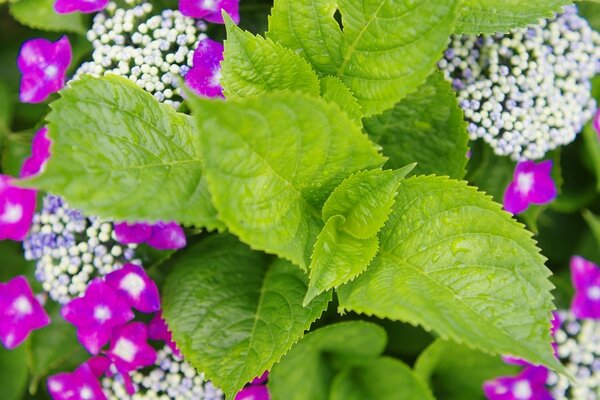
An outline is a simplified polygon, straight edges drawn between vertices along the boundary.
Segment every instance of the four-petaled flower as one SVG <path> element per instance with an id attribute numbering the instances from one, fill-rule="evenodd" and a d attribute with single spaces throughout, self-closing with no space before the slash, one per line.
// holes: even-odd
<path id="1" fill-rule="evenodd" d="M 553 400 L 552 394 L 545 388 L 548 377 L 548 370 L 542 366 L 529 366 L 522 371 L 516 376 L 510 376 L 500 377 L 490 381 L 486 381 L 483 387 L 484 393 L 488 400 Z"/>
<path id="2" fill-rule="evenodd" d="M 597 265 L 579 256 L 573 256 L 570 263 L 572 281 L 575 289 L 575 293 L 571 305 L 571 310 L 576 317 L 582 319 L 596 319 L 600 318 L 600 267 Z"/>
<path id="3" fill-rule="evenodd" d="M 120 269 L 108 274 L 105 278 L 106 283 L 119 293 L 129 300 L 130 305 L 139 311 L 145 313 L 151 313 L 160 310 L 160 298 L 157 286 L 147 275 L 143 267 L 132 264 L 126 264 Z"/>
<path id="4" fill-rule="evenodd" d="M 185 81 L 188 86 L 199 95 L 211 98 L 216 97 L 223 97 L 223 90 L 220 83 L 221 77 L 221 62 L 223 59 L 223 53 L 224 49 L 223 45 L 207 38 L 199 42 L 193 57 L 193 65 L 189 72 L 185 75 Z"/>
<path id="5" fill-rule="evenodd" d="M 47 381 L 48 390 L 54 400 L 104 400 L 106 399 L 96 375 L 88 363 L 85 363 L 80 366 L 72 373 L 60 373 L 49 377 Z"/>
<path id="6" fill-rule="evenodd" d="M 49 317 L 39 302 L 34 296 L 30 286 L 24 276 L 18 276 L 6 283 L 0 283 L 0 340 L 7 349 L 12 349 L 18 346 L 27 338 L 31 331 L 45 327 L 51 322 Z"/>
<path id="7" fill-rule="evenodd" d="M 65 319 L 77 327 L 77 336 L 84 347 L 93 355 L 97 355 L 102 347 L 109 342 L 115 328 L 121 326 L 135 317 L 130 308 L 127 299 L 104 282 L 99 278 L 95 278 L 87 289 L 84 296 L 73 300 L 63 307 L 62 314 Z"/>
<path id="8" fill-rule="evenodd" d="M 179 9 L 183 15 L 195 18 L 201 18 L 209 22 L 223 24 L 222 10 L 224 10 L 232 19 L 236 24 L 240 21 L 239 10 L 239 0 L 179 0 Z"/>
<path id="9" fill-rule="evenodd" d="M 137 223 L 121 222 L 114 225 L 115 234 L 118 241 L 124 244 L 138 244 L 145 243 L 159 250 L 175 250 L 185 247 L 187 242 L 185 234 L 181 226 L 174 222 L 158 222 L 154 224 L 150 224 L 141 222 Z"/>
<path id="10" fill-rule="evenodd" d="M 153 340 L 161 340 L 167 344 L 171 349 L 176 356 L 182 357 L 181 353 L 177 348 L 175 343 L 172 338 L 172 335 L 165 321 L 162 317 L 162 314 L 158 311 L 148 325 L 148 337 Z"/>
<path id="11" fill-rule="evenodd" d="M 12 183 L 13 178 L 9 176 L 0 174 L 0 240 L 4 240 L 8 239 L 18 241 L 24 240 L 28 232 L 32 222 L 35 211 L 36 203 L 36 191 L 34 190 L 21 188 L 16 186 Z"/>
<path id="12" fill-rule="evenodd" d="M 157 355 L 156 351 L 147 343 L 148 337 L 146 325 L 141 322 L 134 322 L 129 324 L 121 326 L 115 329 L 111 342 L 110 349 L 106 354 L 113 362 L 120 373 L 123 374 L 151 365 L 156 361 Z"/>
<path id="13" fill-rule="evenodd" d="M 551 159 L 537 164 L 532 161 L 525 161 L 518 164 L 514 172 L 513 180 L 507 188 L 504 194 L 504 206 L 506 210 L 514 214 L 520 213 L 527 209 L 530 204 L 535 204 L 540 205 L 550 203 L 557 195 L 557 189 L 551 177 L 552 163 Z"/>
<path id="14" fill-rule="evenodd" d="M 58 91 L 64 86 L 66 71 L 72 59 L 72 52 L 69 40 L 65 35 L 61 39 L 54 43 L 44 39 L 33 39 L 26 42 L 22 45 L 17 61 L 18 67 L 22 74 L 20 90 L 20 98 L 22 102 L 29 103 L 37 103 L 45 101 L 49 95 Z"/>
<path id="15" fill-rule="evenodd" d="M 99 11 L 105 8 L 109 2 L 109 0 L 56 0 L 54 5 L 54 9 L 57 13 L 62 14 L 66 14 L 75 12 L 88 13 Z"/>

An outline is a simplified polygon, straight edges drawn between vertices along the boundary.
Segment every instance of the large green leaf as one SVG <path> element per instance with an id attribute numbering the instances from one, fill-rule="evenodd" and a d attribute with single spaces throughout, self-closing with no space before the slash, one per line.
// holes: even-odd
<path id="1" fill-rule="evenodd" d="M 429 390 L 423 381 L 405 364 L 391 357 L 382 357 L 360 366 L 349 368 L 337 375 L 332 384 L 329 400 L 434 400 Z"/>
<path id="2" fill-rule="evenodd" d="M 383 147 L 383 153 L 391 158 L 385 166 L 398 168 L 416 161 L 415 174 L 428 174 L 447 175 L 459 179 L 464 177 L 467 160 L 468 143 L 469 139 L 463 117 L 463 113 L 458 104 L 455 94 L 441 72 L 436 72 L 415 92 L 381 115 L 364 120 L 365 129 L 371 138 Z"/>
<path id="3" fill-rule="evenodd" d="M 10 5 L 10 11 L 13 17 L 22 24 L 35 29 L 50 31 L 65 31 L 85 34 L 86 28 L 82 14 L 78 13 L 64 14 L 57 14 L 53 6 L 56 0 L 20 0 Z"/>
<path id="4" fill-rule="evenodd" d="M 319 98 L 298 94 L 282 93 L 225 102 L 191 98 L 190 106 L 196 116 L 200 133 L 206 178 L 220 219 L 225 222 L 230 231 L 254 248 L 273 253 L 290 260 L 305 269 L 316 238 L 322 227 L 321 210 L 325 201 L 334 189 L 350 174 L 365 169 L 379 168 L 385 160 L 356 124 L 338 107 Z"/>
<path id="5" fill-rule="evenodd" d="M 178 345 L 188 361 L 201 371 L 228 395 L 232 396 L 248 382 L 273 366 L 303 334 L 325 309 L 331 298 L 330 294 L 323 295 L 313 301 L 309 307 L 302 307 L 302 300 L 307 288 L 307 278 L 299 269 L 288 262 L 252 250 L 229 235 L 215 235 L 175 255 L 167 264 L 172 269 L 163 291 L 163 313 Z"/>
<path id="6" fill-rule="evenodd" d="M 490 353 L 512 354 L 536 363 L 542 363 L 555 368 L 561 368 L 552 353 L 550 331 L 552 303 L 550 275 L 530 233 L 487 197 L 464 183 L 441 177 L 414 177 L 402 182 L 399 188 L 394 210 L 379 236 L 381 251 L 366 271 L 355 280 L 338 288 L 340 308 L 421 325 L 434 331 L 443 338 L 449 338 Z"/>
<path id="7" fill-rule="evenodd" d="M 2 400 L 21 400 L 27 386 L 28 372 L 25 348 L 23 345 L 16 349 L 9 351 L 0 346 L 0 386 L 2 389 Z"/>
<path id="8" fill-rule="evenodd" d="M 591 123 L 584 127 L 582 134 L 585 146 L 585 151 L 589 159 L 589 163 L 591 164 L 591 168 L 595 175 L 596 179 L 596 192 L 600 193 L 600 134 L 596 130 Z"/>
<path id="9" fill-rule="evenodd" d="M 385 347 L 386 337 L 385 331 L 376 324 L 359 321 L 345 322 L 327 326 L 317 330 L 307 335 L 285 355 L 281 362 L 275 365 L 270 373 L 268 385 L 272 400 L 329 400 L 330 386 L 337 372 L 341 369 L 354 365 L 359 365 L 377 357 L 382 353 Z"/>
<path id="10" fill-rule="evenodd" d="M 458 0 L 434 0 L 412 1 L 382 0 L 276 0 L 270 20 L 268 36 L 304 56 L 321 74 L 338 76 L 353 92 L 362 107 L 364 116 L 377 114 L 389 108 L 423 83 L 433 70 L 447 44 L 447 40 L 453 30 Z M 339 7 L 342 18 L 342 31 L 334 15 Z"/>
<path id="11" fill-rule="evenodd" d="M 502 361 L 501 357 L 488 355 L 476 350 L 451 342 L 438 339 L 421 354 L 415 365 L 415 372 L 424 380 L 429 382 L 437 398 L 447 400 L 484 400 L 482 388 L 483 382 L 500 376 L 513 375 L 519 371 L 519 367 L 507 364 Z"/>
<path id="12" fill-rule="evenodd" d="M 572 4 L 572 0 L 462 0 L 460 4 L 458 20 L 457 20 L 455 32 L 460 33 L 476 35 L 483 33 L 488 34 L 499 32 L 506 32 L 512 28 L 523 27 L 532 24 L 537 24 L 542 18 L 550 18 L 556 13 L 561 11 L 561 7 L 568 4 Z"/>
<path id="13" fill-rule="evenodd" d="M 235 25 L 231 19 L 226 16 L 227 38 L 224 44 L 225 48 L 221 82 L 227 98 L 258 96 L 270 92 L 280 90 L 296 90 L 315 95 L 319 95 L 319 82 L 316 74 L 310 65 L 301 57 L 292 51 L 269 39 L 265 39 L 242 30 Z"/>
<path id="14" fill-rule="evenodd" d="M 362 112 L 357 100 L 347 86 L 338 78 L 334 76 L 324 76 L 320 81 L 321 96 L 327 101 L 335 103 L 360 125 L 362 125 Z"/>
<path id="15" fill-rule="evenodd" d="M 198 135 L 191 117 L 178 113 L 170 106 L 159 103 L 154 97 L 125 78 L 110 75 L 100 79 L 84 76 L 61 92 L 61 98 L 51 104 L 52 111 L 47 117 L 50 137 L 52 141 L 51 157 L 42 176 L 33 179 L 30 185 L 64 196 L 71 205 L 91 215 L 121 220 L 172 220 L 201 227 L 215 228 L 219 226 L 203 176 L 199 147 Z"/>

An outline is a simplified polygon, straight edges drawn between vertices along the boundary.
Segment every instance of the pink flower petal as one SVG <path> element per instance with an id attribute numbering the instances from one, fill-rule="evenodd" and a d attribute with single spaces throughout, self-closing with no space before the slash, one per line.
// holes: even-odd
<path id="1" fill-rule="evenodd" d="M 66 14 L 75 12 L 88 13 L 96 12 L 104 9 L 108 5 L 109 0 L 56 0 L 54 7 L 55 11 L 59 14 Z"/>
<path id="2" fill-rule="evenodd" d="M 117 368 L 121 373 L 125 373 L 154 364 L 157 357 L 157 353 L 147 342 L 147 328 L 142 322 L 134 322 L 117 328 L 116 327 L 111 343 L 110 349 L 107 354 L 115 364 Z"/>
<path id="3" fill-rule="evenodd" d="M 268 390 L 266 386 L 260 385 L 258 386 L 249 386 L 243 389 L 236 394 L 235 400 L 269 400 L 270 398 Z"/>
<path id="4" fill-rule="evenodd" d="M 207 21 L 212 23 L 223 24 L 224 22 L 221 9 L 227 12 L 227 14 L 233 19 L 234 23 L 238 24 L 240 20 L 239 9 L 239 0 L 222 0 L 220 2 L 221 10 L 213 13 L 208 14 L 202 18 Z"/>
<path id="5" fill-rule="evenodd" d="M 515 169 L 513 180 L 506 189 L 504 196 L 504 206 L 506 210 L 514 214 L 520 213 L 526 210 L 530 204 L 536 204 L 540 205 L 549 203 L 557 197 L 557 190 L 551 175 L 552 163 L 551 159 L 537 164 L 532 161 L 528 161 L 520 162 Z"/>
<path id="6" fill-rule="evenodd" d="M 210 22 L 223 24 L 222 10 L 226 11 L 237 24 L 239 21 L 239 0 L 179 0 L 179 10 L 186 16 L 196 18 L 203 18 Z"/>
<path id="7" fill-rule="evenodd" d="M 574 256 L 571 260 L 570 264 L 572 281 L 575 289 L 575 293 L 571 305 L 571 310 L 576 317 L 582 319 L 588 319 L 586 318 L 596 319 L 600 318 L 600 267 L 593 263 L 579 256 Z"/>
<path id="8" fill-rule="evenodd" d="M 49 377 L 47 381 L 48 391 L 54 400 L 107 400 L 103 392 L 101 386 L 89 365 L 85 362 L 72 373 L 61 373 Z"/>
<path id="9" fill-rule="evenodd" d="M 35 211 L 36 203 L 36 190 L 18 188 L 12 184 L 12 177 L 0 174 L 0 240 L 5 240 L 7 239 L 19 241 L 24 240 L 28 232 L 32 222 Z"/>
<path id="10" fill-rule="evenodd" d="M 50 155 L 50 147 L 51 143 L 47 136 L 48 130 L 46 127 L 44 127 L 38 131 L 34 137 L 32 143 L 32 153 L 30 157 L 26 159 L 21 169 L 20 177 L 23 178 L 38 174 L 42 170 Z"/>
<path id="11" fill-rule="evenodd" d="M 221 75 L 221 66 L 220 64 L 223 59 L 223 45 L 208 38 L 199 42 L 198 46 L 194 52 L 193 65 L 190 71 L 186 74 L 185 79 L 186 84 L 194 91 L 198 94 L 209 98 L 216 97 L 223 97 L 222 88 L 220 83 Z"/>
<path id="12" fill-rule="evenodd" d="M 168 328 L 168 327 L 160 312 L 155 314 L 155 315 L 148 325 L 148 337 L 153 340 L 160 340 L 166 343 L 177 357 L 182 357 L 181 353 L 177 348 L 176 343 L 172 339 L 172 335 Z"/>
<path id="13" fill-rule="evenodd" d="M 486 381 L 483 387 L 484 393 L 488 400 L 521 400 L 525 399 L 534 400 L 553 400 L 552 396 L 545 387 L 548 375 L 548 370 L 544 367 L 529 366 L 516 376 L 512 377 L 500 377 L 490 381 Z"/>
<path id="14" fill-rule="evenodd" d="M 147 241 L 147 244 L 159 250 L 176 250 L 185 247 L 187 242 L 185 234 L 182 228 L 177 223 L 173 222 L 166 223 L 162 222 L 157 222 L 152 228 L 152 233 L 150 237 Z"/>
<path id="15" fill-rule="evenodd" d="M 12 349 L 20 345 L 29 335 L 34 330 L 42 328 L 50 324 L 50 319 L 38 300 L 34 295 L 28 282 L 24 276 L 18 276 L 4 284 L 0 284 L 0 340 L 6 348 Z"/>
<path id="16" fill-rule="evenodd" d="M 126 264 L 124 267 L 109 274 L 105 278 L 107 284 L 120 293 L 128 299 L 132 307 L 144 313 L 151 313 L 160 310 L 160 298 L 157 286 L 147 275 L 143 267 L 132 264 Z"/>
<path id="17" fill-rule="evenodd" d="M 153 225 L 141 222 L 139 223 L 131 222 L 122 222 L 114 224 L 114 229 L 116 237 L 118 241 L 124 244 L 140 244 L 145 242 L 149 239 L 152 232 L 152 226 Z"/>
<path id="18" fill-rule="evenodd" d="M 262 375 L 252 380 L 251 383 L 253 385 L 260 385 L 265 383 L 268 379 L 269 375 L 269 371 L 265 371 Z"/>

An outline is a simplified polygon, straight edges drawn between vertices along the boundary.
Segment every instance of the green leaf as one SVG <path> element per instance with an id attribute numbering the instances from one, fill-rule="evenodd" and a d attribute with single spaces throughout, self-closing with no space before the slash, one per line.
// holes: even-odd
<path id="1" fill-rule="evenodd" d="M 421 380 L 410 368 L 400 361 L 390 357 L 382 357 L 363 365 L 347 369 L 336 376 L 332 384 L 330 400 L 435 400 L 427 387 Z"/>
<path id="2" fill-rule="evenodd" d="M 57 32 L 64 31 L 85 34 L 87 29 L 84 20 L 83 15 L 79 13 L 63 14 L 58 14 L 54 9 L 55 0 L 20 0 L 10 5 L 10 13 L 20 23 L 34 29 Z"/>
<path id="3" fill-rule="evenodd" d="M 315 240 L 322 227 L 321 210 L 325 201 L 334 189 L 350 174 L 365 169 L 379 168 L 385 160 L 376 150 L 374 146 L 350 118 L 337 107 L 319 98 L 298 94 L 281 93 L 224 102 L 190 98 L 190 106 L 197 119 L 207 181 L 220 218 L 234 234 L 254 248 L 277 254 L 306 269 Z"/>
<path id="4" fill-rule="evenodd" d="M 269 39 L 265 39 L 242 30 L 235 25 L 229 16 L 226 16 L 225 21 L 227 29 L 227 39 L 224 44 L 225 48 L 221 82 L 226 98 L 259 96 L 266 93 L 281 90 L 296 90 L 315 95 L 319 95 L 319 81 L 312 67 L 301 57 L 292 51 Z"/>
<path id="5" fill-rule="evenodd" d="M 508 157 L 496 156 L 490 146 L 480 141 L 472 142 L 472 153 L 467 166 L 468 172 L 466 179 L 474 186 L 478 187 L 482 191 L 492 196 L 495 201 L 501 203 L 503 202 L 504 193 L 509 184 L 512 180 L 516 163 Z"/>
<path id="6" fill-rule="evenodd" d="M 600 217 L 594 214 L 588 210 L 584 210 L 582 215 L 587 223 L 594 238 L 599 248 L 600 248 Z"/>
<path id="7" fill-rule="evenodd" d="M 27 131 L 28 132 L 13 133 L 9 133 L 3 140 L 1 151 L 1 168 L 4 174 L 7 174 L 15 177 L 19 175 L 21 168 L 25 159 L 31 155 L 31 143 L 33 136 L 31 132 Z"/>
<path id="8" fill-rule="evenodd" d="M 279 363 L 274 366 L 269 376 L 268 388 L 273 400 L 328 400 L 331 383 L 337 371 L 349 366 L 363 363 L 376 357 L 384 351 L 386 340 L 386 335 L 384 330 L 376 324 L 360 321 L 333 324 L 317 330 L 307 335 L 292 348 Z"/>
<path id="9" fill-rule="evenodd" d="M 335 103 L 353 119 L 360 125 L 362 125 L 362 112 L 357 100 L 347 86 L 338 78 L 334 76 L 326 76 L 320 79 L 320 87 L 321 95 L 326 101 Z"/>
<path id="10" fill-rule="evenodd" d="M 21 400 L 27 386 L 28 373 L 25 348 L 23 345 L 16 349 L 9 351 L 0 346 L 0 386 L 2 389 L 2 400 Z"/>
<path id="11" fill-rule="evenodd" d="M 378 247 L 377 235 L 364 239 L 357 238 L 345 232 L 344 228 L 346 220 L 342 215 L 336 215 L 328 219 L 314 246 L 310 268 L 310 278 L 309 287 L 303 302 L 304 307 L 310 303 L 316 296 L 325 291 L 338 286 L 354 278 L 364 271 L 377 253 Z"/>
<path id="12" fill-rule="evenodd" d="M 455 343 L 438 339 L 421 354 L 415 365 L 415 372 L 425 381 L 429 382 L 437 398 L 448 400 L 477 399 L 484 399 L 482 388 L 483 382 L 501 376 L 514 375 L 519 371 L 519 367 L 504 363 L 499 356 L 491 356 Z"/>
<path id="13" fill-rule="evenodd" d="M 541 19 L 548 18 L 552 18 L 556 13 L 560 12 L 562 7 L 569 4 L 573 4 L 571 0 L 462 0 L 459 9 L 459 14 L 456 26 L 455 33 L 477 35 L 482 34 L 490 34 L 498 32 L 506 32 L 511 29 L 539 23 Z"/>
<path id="14" fill-rule="evenodd" d="M 550 331 L 552 303 L 550 273 L 544 266 L 544 260 L 529 233 L 489 198 L 463 183 L 442 177 L 429 177 L 409 178 L 400 185 L 394 209 L 386 225 L 379 235 L 380 252 L 365 272 L 352 282 L 338 288 L 339 308 L 422 325 L 425 329 L 435 331 L 441 338 L 449 338 L 493 354 L 510 354 L 555 368 L 561 367 L 552 354 Z"/>
<path id="15" fill-rule="evenodd" d="M 8 87 L 0 80 L 0 142 L 3 134 L 7 134 L 11 125 L 13 113 L 14 106 L 12 97 Z"/>
<path id="16" fill-rule="evenodd" d="M 593 171 L 596 177 L 596 191 L 600 194 L 600 138 L 598 133 L 595 129 L 592 124 L 588 124 L 583 128 L 582 134 L 585 146 L 585 151 L 587 154 Z"/>
<path id="17" fill-rule="evenodd" d="M 401 180 L 413 169 L 414 165 L 410 165 L 398 170 L 383 170 L 362 171 L 352 175 L 341 183 L 333 192 L 323 207 L 322 214 L 323 220 L 326 221 L 336 215 L 342 215 L 346 222 L 339 226 L 346 232 L 359 239 L 366 239 L 375 236 L 384 225 L 392 209 L 396 192 Z"/>
<path id="18" fill-rule="evenodd" d="M 127 79 L 112 75 L 99 79 L 86 76 L 71 83 L 69 88 L 61 92 L 61 98 L 51 104 L 52 111 L 47 117 L 50 137 L 52 141 L 51 157 L 42 176 L 30 180 L 29 185 L 64 196 L 70 204 L 90 215 L 119 220 L 174 220 L 183 224 L 212 229 L 222 227 L 217 220 L 203 175 L 198 136 L 191 117 L 178 113 L 169 105 L 160 104 L 154 97 Z"/>
<path id="19" fill-rule="evenodd" d="M 364 1 L 350 0 L 275 0 L 267 36 L 302 55 L 323 75 L 334 75 L 340 78 L 352 91 L 362 107 L 364 116 L 370 116 L 388 109 L 423 83 L 434 70 L 435 64 L 440 58 L 453 29 L 458 0 L 414 1 L 370 0 Z M 342 17 L 343 32 L 334 16 L 338 7 Z"/>
<path id="20" fill-rule="evenodd" d="M 416 161 L 415 174 L 431 174 L 446 175 L 459 179 L 464 178 L 467 159 L 468 143 L 469 139 L 463 117 L 463 113 L 458 104 L 455 94 L 441 72 L 435 72 L 418 90 L 381 115 L 364 120 L 365 130 L 373 140 L 382 146 L 384 154 L 391 157 L 386 166 L 395 169 Z"/>
<path id="21" fill-rule="evenodd" d="M 191 364 L 201 371 L 228 395 L 232 396 L 248 382 L 273 366 L 295 343 L 326 308 L 331 298 L 330 294 L 321 296 L 306 308 L 302 307 L 302 299 L 307 289 L 307 278 L 298 268 L 286 261 L 272 258 L 262 253 L 254 252 L 230 235 L 215 235 L 178 253 L 167 263 L 172 269 L 163 291 L 163 312 L 179 348 Z"/>

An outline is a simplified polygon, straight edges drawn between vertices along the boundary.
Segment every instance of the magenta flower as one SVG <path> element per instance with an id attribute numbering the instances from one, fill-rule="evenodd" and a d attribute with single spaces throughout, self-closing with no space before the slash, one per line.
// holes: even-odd
<path id="1" fill-rule="evenodd" d="M 45 327 L 51 322 L 49 317 L 39 302 L 34 296 L 31 288 L 28 282 L 24 276 L 18 276 L 6 283 L 0 283 L 0 340 L 7 349 L 13 349 L 20 345 L 28 336 L 31 331 Z"/>
<path id="2" fill-rule="evenodd" d="M 143 313 L 151 313 L 160 310 L 160 298 L 157 286 L 147 275 L 143 267 L 132 264 L 125 264 L 122 268 L 106 275 L 105 280 L 108 285 L 128 299 L 131 306 Z"/>
<path id="3" fill-rule="evenodd" d="M 64 86 L 66 71 L 72 59 L 72 52 L 69 40 L 65 35 L 61 39 L 54 43 L 43 39 L 33 39 L 25 42 L 21 48 L 17 61 L 18 67 L 22 74 L 20 93 L 20 98 L 22 102 L 29 103 L 37 103 L 45 101 L 49 95 L 58 91 Z"/>
<path id="4" fill-rule="evenodd" d="M 60 373 L 49 377 L 47 381 L 48 391 L 54 400 L 107 400 L 98 381 L 98 380 L 88 363 L 85 363 L 80 366 L 72 373 Z"/>
<path id="5" fill-rule="evenodd" d="M 268 390 L 266 386 L 262 385 L 256 386 L 248 386 L 243 389 L 236 394 L 235 400 L 269 400 L 270 398 Z"/>
<path id="6" fill-rule="evenodd" d="M 86 13 L 90 13 L 102 10 L 107 6 L 109 0 L 56 0 L 54 6 L 54 10 L 59 14 L 66 14 L 76 12 Z"/>
<path id="7" fill-rule="evenodd" d="M 239 0 L 179 0 L 179 9 L 183 15 L 195 18 L 202 18 L 209 22 L 223 24 L 222 10 L 225 10 L 235 23 L 239 23 L 240 18 L 239 13 Z"/>
<path id="8" fill-rule="evenodd" d="M 111 340 L 111 345 L 107 354 L 114 363 L 120 373 L 123 374 L 154 364 L 157 357 L 157 353 L 147 342 L 148 337 L 146 325 L 141 322 L 134 322 L 127 325 L 121 326 L 116 329 Z"/>
<path id="9" fill-rule="evenodd" d="M 186 243 L 186 238 L 183 229 L 176 222 L 159 222 L 154 224 L 150 224 L 141 222 L 139 223 L 122 222 L 114 224 L 115 233 L 117 240 L 124 244 L 138 244 L 145 243 L 160 250 L 175 250 L 185 247 Z"/>
<path id="10" fill-rule="evenodd" d="M 171 349 L 176 356 L 180 357 L 182 356 L 179 350 L 177 349 L 176 344 L 172 339 L 172 335 L 165 321 L 162 317 L 162 314 L 158 311 L 148 325 L 148 337 L 153 340 L 160 340 L 166 343 Z"/>
<path id="11" fill-rule="evenodd" d="M 48 129 L 44 126 L 35 135 L 32 142 L 32 153 L 30 157 L 25 160 L 21 169 L 20 177 L 24 178 L 38 174 L 42 170 L 50 156 L 50 146 L 51 142 L 48 138 Z"/>
<path id="12" fill-rule="evenodd" d="M 513 180 L 507 188 L 504 194 L 504 206 L 506 210 L 514 214 L 520 213 L 527 209 L 530 204 L 535 204 L 540 205 L 550 203 L 557 195 L 557 189 L 550 175 L 553 163 L 550 159 L 537 164 L 532 161 L 519 162 L 514 172 Z"/>
<path id="13" fill-rule="evenodd" d="M 546 383 L 548 376 L 548 371 L 545 367 L 529 366 L 522 371 L 516 376 L 500 377 L 490 381 L 486 381 L 483 386 L 484 393 L 488 400 L 553 400 L 552 396 L 546 388 Z"/>
<path id="14" fill-rule="evenodd" d="M 575 294 L 571 304 L 571 310 L 576 317 L 582 319 L 600 319 L 600 267 L 597 265 L 579 256 L 573 256 L 570 263 L 572 281 L 575 289 Z"/>
<path id="15" fill-rule="evenodd" d="M 260 385 L 265 383 L 268 379 L 269 375 L 269 371 L 265 371 L 262 375 L 256 378 L 251 381 L 251 385 Z"/>
<path id="16" fill-rule="evenodd" d="M 185 81 L 188 86 L 199 95 L 211 98 L 216 97 L 223 97 L 223 91 L 220 83 L 221 75 L 221 66 L 220 64 L 223 59 L 223 53 L 224 49 L 223 45 L 207 38 L 199 42 L 193 57 L 193 66 L 185 77 Z"/>
<path id="17" fill-rule="evenodd" d="M 62 308 L 62 316 L 68 321 L 77 327 L 77 336 L 84 347 L 93 355 L 97 355 L 105 344 L 109 342 L 115 328 L 134 318 L 134 314 L 130 308 L 127 299 L 122 296 L 99 278 L 95 278 L 87 289 L 84 296 L 71 301 Z"/>
<path id="18" fill-rule="evenodd" d="M 18 241 L 24 240 L 28 232 L 32 222 L 35 211 L 36 203 L 36 191 L 29 189 L 23 189 L 12 184 L 12 177 L 0 174 L 0 240 L 4 240 L 8 239 Z"/>
<path id="19" fill-rule="evenodd" d="M 96 356 L 98 357 L 91 358 L 86 361 L 86 363 L 94 375 L 99 378 L 106 374 L 110 370 L 111 363 L 110 359 L 104 356 Z"/>
<path id="20" fill-rule="evenodd" d="M 593 126 L 599 138 L 600 138 L 600 109 L 598 109 L 593 119 Z"/>

